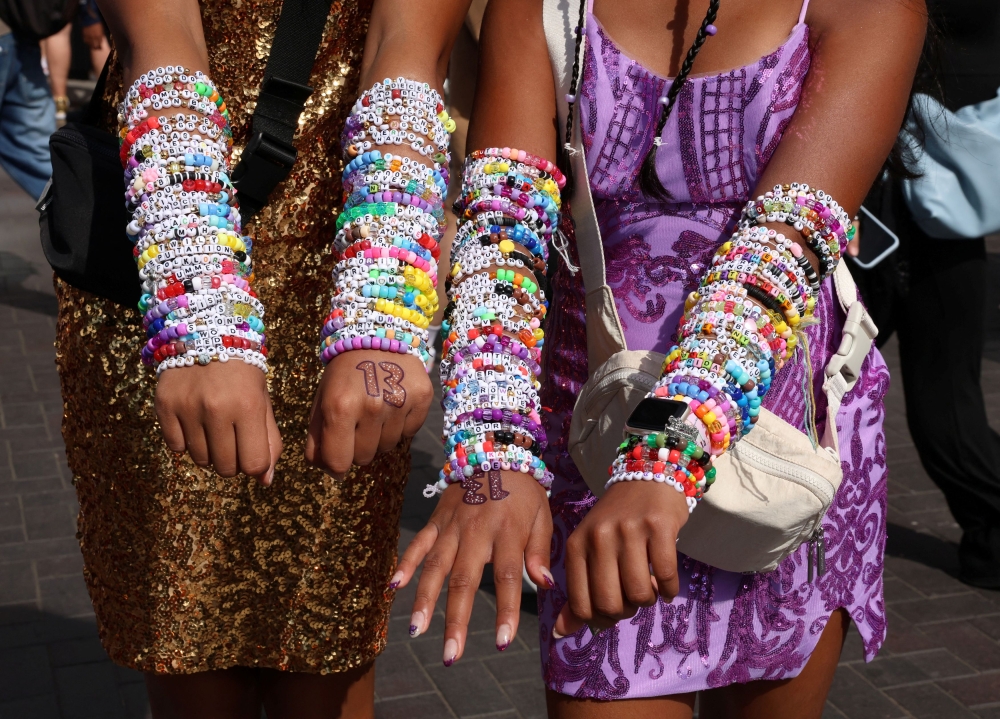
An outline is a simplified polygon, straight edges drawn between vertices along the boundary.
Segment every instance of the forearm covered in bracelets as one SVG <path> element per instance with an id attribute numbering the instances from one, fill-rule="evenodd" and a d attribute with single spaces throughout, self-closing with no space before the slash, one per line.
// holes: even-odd
<path id="1" fill-rule="evenodd" d="M 801 183 L 777 187 L 746 205 L 737 232 L 718 249 L 698 288 L 687 299 L 677 335 L 679 341 L 666 356 L 659 381 L 647 396 L 675 400 L 688 405 L 687 415 L 670 421 L 664 432 L 633 436 L 624 441 L 611 468 L 608 485 L 627 480 L 662 481 L 683 494 L 691 511 L 716 479 L 711 459 L 721 455 L 752 429 L 772 380 L 800 344 L 801 329 L 812 322 L 821 281 L 833 271 L 854 230 L 846 213 L 828 195 Z M 800 234 L 802 243 L 764 225 L 784 222 Z M 811 263 L 803 243 L 818 261 L 819 271 Z"/>
<path id="2" fill-rule="evenodd" d="M 439 305 L 436 292 L 439 244 L 446 222 L 443 206 L 448 184 L 448 142 L 455 125 L 444 110 L 439 94 L 429 85 L 399 78 L 378 83 L 360 96 L 345 124 L 342 141 L 346 162 L 343 174 L 344 209 L 337 220 L 333 249 L 337 256 L 331 311 L 324 322 L 320 351 L 324 364 L 340 353 L 361 348 L 415 355 L 428 364 L 428 326 Z M 405 145 L 422 159 L 400 156 L 396 147 Z"/>
<path id="3" fill-rule="evenodd" d="M 228 175 L 232 138 L 227 107 L 208 77 L 174 65 L 146 72 L 132 85 L 119 107 L 120 158 L 126 175 L 126 205 L 132 217 L 125 231 L 133 246 L 143 292 L 139 305 L 148 338 L 141 355 L 143 363 L 155 366 L 158 374 L 165 369 L 239 358 L 266 371 L 267 350 L 262 306 L 252 288 L 252 238 L 243 236 L 236 194 Z"/>
<path id="4" fill-rule="evenodd" d="M 559 223 L 560 191 L 566 180 L 552 163 L 519 150 L 495 148 L 473 153 L 466 159 L 461 196 L 454 206 L 461 222 L 451 252 L 452 268 L 447 284 L 449 302 L 442 327 L 444 336 L 441 366 L 446 461 L 437 483 L 424 490 L 427 497 L 444 490 L 449 484 L 470 481 L 492 470 L 519 471 L 530 475 L 548 489 L 553 477 L 540 457 L 547 444 L 539 413 L 541 407 L 538 394 L 541 350 L 544 340 L 542 325 L 547 312 L 545 272 L 549 238 Z"/>

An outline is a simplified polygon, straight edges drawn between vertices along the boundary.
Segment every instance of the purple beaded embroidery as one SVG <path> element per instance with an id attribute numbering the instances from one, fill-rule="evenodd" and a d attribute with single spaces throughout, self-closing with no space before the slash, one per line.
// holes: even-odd
<path id="1" fill-rule="evenodd" d="M 804 546 L 771 574 L 741 575 L 719 570 L 679 555 L 681 592 L 673 601 L 642 609 L 636 616 L 594 637 L 586 627 L 574 636 L 552 641 L 551 626 L 566 600 L 563 555 L 566 540 L 595 502 L 566 451 L 572 405 L 587 375 L 583 282 L 560 266 L 555 275 L 547 336 L 542 400 L 549 447 L 544 458 L 556 475 L 550 503 L 554 520 L 551 564 L 557 587 L 539 594 L 540 637 L 545 681 L 552 690 L 578 696 L 605 699 L 662 696 L 753 680 L 791 678 L 803 668 L 833 610 L 845 606 L 861 632 L 868 660 L 874 657 L 886 635 L 881 576 L 885 541 L 886 476 L 882 402 L 889 374 L 878 352 L 873 350 L 837 416 L 844 480 L 824 523 L 827 572 L 808 583 Z M 794 113 L 809 65 L 808 28 L 799 23 L 785 44 L 756 63 L 726 73 L 690 79 L 663 134 L 665 150 L 658 153 L 657 171 L 673 199 L 670 203 L 649 201 L 637 188 L 637 170 L 651 142 L 658 98 L 666 92 L 666 82 L 624 55 L 590 15 L 579 106 L 589 176 L 604 243 L 607 273 L 630 349 L 668 349 L 687 295 L 695 286 L 716 247 L 723 242 Z M 821 390 L 822 369 L 837 346 L 844 319 L 827 281 L 817 308 L 822 324 L 808 328 L 817 416 L 821 432 L 826 406 Z M 794 426 L 803 427 L 807 370 L 801 357 L 779 374 L 764 405 Z M 578 263 L 570 221 L 563 222 L 573 260 Z"/>

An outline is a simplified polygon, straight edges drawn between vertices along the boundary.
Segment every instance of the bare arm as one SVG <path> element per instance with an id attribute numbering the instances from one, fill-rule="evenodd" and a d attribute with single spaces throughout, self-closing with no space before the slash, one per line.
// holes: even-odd
<path id="1" fill-rule="evenodd" d="M 759 183 L 755 196 L 778 184 L 804 182 L 829 192 L 850 213 L 856 212 L 897 136 L 923 40 L 926 16 L 922 0 L 814 0 L 809 19 L 813 40 L 812 64 L 798 110 Z M 612 486 L 570 538 L 567 547 L 567 588 L 570 601 L 555 630 L 566 635 L 580 626 L 581 619 L 599 627 L 635 613 L 637 607 L 653 603 L 657 593 L 669 598 L 677 592 L 675 537 L 687 517 L 679 495 L 649 482 L 626 482 Z M 470 138 L 470 148 L 511 145 L 551 157 L 560 138 L 555 122 L 554 89 L 541 23 L 539 0 L 492 0 L 484 23 L 479 85 Z M 508 27 L 515 20 L 519 26 L 517 72 L 510 72 Z M 816 268 L 818 259 L 808 250 L 804 253 Z M 773 228 L 788 234 L 786 224 Z"/>

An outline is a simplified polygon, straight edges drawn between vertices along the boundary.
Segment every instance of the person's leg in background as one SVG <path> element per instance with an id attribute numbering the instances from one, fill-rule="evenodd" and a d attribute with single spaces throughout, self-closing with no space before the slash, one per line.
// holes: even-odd
<path id="1" fill-rule="evenodd" d="M 37 44 L 17 42 L 11 33 L 0 37 L 0 163 L 12 178 L 34 198 L 39 197 L 52 172 L 48 143 L 49 137 L 55 130 L 54 106 L 48 83 L 42 70 L 40 50 Z"/>
<path id="2" fill-rule="evenodd" d="M 896 314 L 908 425 L 925 470 L 945 496 L 953 516 L 964 531 L 960 549 L 960 580 L 976 586 L 1000 589 L 1000 436 L 988 424 L 980 381 L 984 334 L 987 270 L 984 240 L 936 240 L 923 233 L 909 217 L 904 207 L 897 210 L 899 232 L 908 234 L 909 274 L 908 291 Z M 961 310 L 956 312 L 954 302 L 960 298 Z"/>

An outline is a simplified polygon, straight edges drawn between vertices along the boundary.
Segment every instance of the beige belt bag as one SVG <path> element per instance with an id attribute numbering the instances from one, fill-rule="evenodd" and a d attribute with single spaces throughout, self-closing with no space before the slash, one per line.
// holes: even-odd
<path id="1" fill-rule="evenodd" d="M 716 461 L 717 479 L 679 534 L 677 549 L 697 560 L 731 572 L 769 572 L 805 541 L 821 538 L 821 523 L 842 480 L 836 418 L 843 397 L 854 385 L 878 330 L 858 298 L 856 287 L 843 262 L 834 273 L 835 294 L 847 317 L 839 349 L 826 367 L 823 389 L 828 402 L 826 429 L 816 448 L 805 434 L 763 408 L 753 430 Z M 570 430 L 569 452 L 593 494 L 601 497 L 629 415 L 659 377 L 664 355 L 653 351 L 628 351 L 610 287 L 606 283 L 603 249 L 589 185 L 577 113 L 570 155 L 576 188 L 570 201 L 585 290 L 589 378 L 577 397 Z M 565 127 L 575 25 L 581 0 L 544 0 L 543 17 L 556 84 L 560 127 Z"/>

